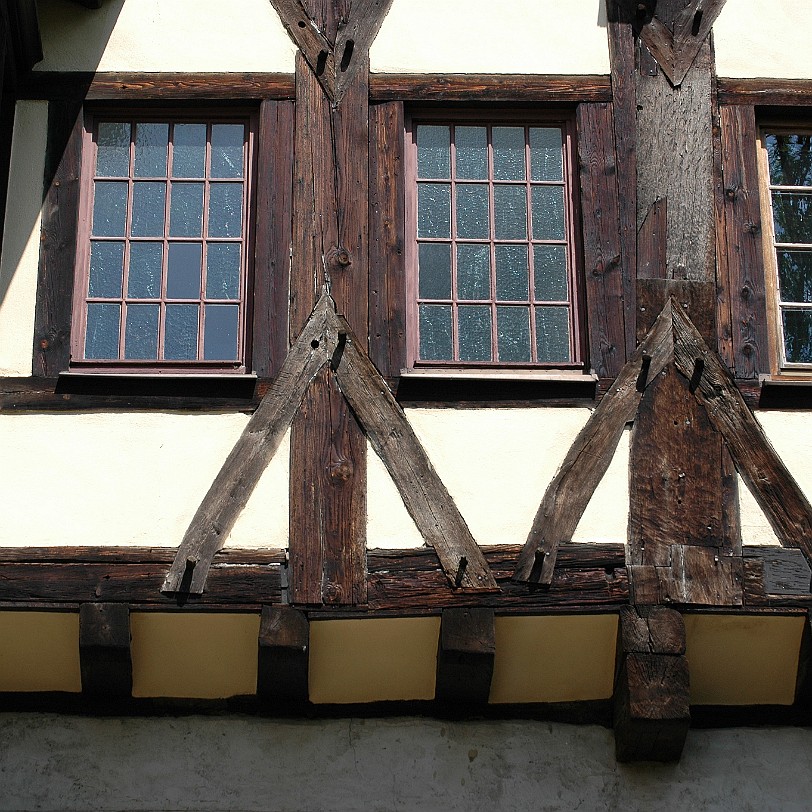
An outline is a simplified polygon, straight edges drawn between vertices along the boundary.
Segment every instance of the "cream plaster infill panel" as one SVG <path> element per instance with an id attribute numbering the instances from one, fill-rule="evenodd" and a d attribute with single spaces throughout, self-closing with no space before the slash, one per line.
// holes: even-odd
<path id="1" fill-rule="evenodd" d="M 753 77 L 799 79 L 812 79 L 812 50 L 809 44 L 809 37 L 812 30 L 812 2 L 806 0 L 729 0 L 713 26 L 717 74 L 721 77 L 742 78 Z"/>
<path id="2" fill-rule="evenodd" d="M 229 4 L 218 0 L 106 0 L 99 10 L 84 9 L 71 0 L 38 0 L 44 56 L 35 69 L 49 71 L 165 72 L 294 72 L 295 49 L 269 0 L 233 0 Z"/>
<path id="3" fill-rule="evenodd" d="M 504 0 L 495 4 L 492 0 L 395 0 L 370 51 L 371 71 L 402 73 L 455 73 L 608 74 L 610 69 L 603 0 Z"/>
<path id="4" fill-rule="evenodd" d="M 47 136 L 48 102 L 22 101 L 16 105 L 8 189 L 9 204 L 6 208 L 2 257 L 0 261 L 0 375 L 27 377 L 32 374 L 32 352 L 40 240 L 42 193 Z"/>
<path id="5" fill-rule="evenodd" d="M 0 446 L 3 450 L 3 464 L 0 468 L 3 520 L 0 524 L 0 546 L 50 546 L 119 545 L 176 547 L 225 459 L 249 419 L 243 414 L 114 413 L 110 414 L 8 415 L 0 417 Z M 259 483 L 226 543 L 230 546 L 278 548 L 288 545 L 288 443 L 284 441 Z"/>

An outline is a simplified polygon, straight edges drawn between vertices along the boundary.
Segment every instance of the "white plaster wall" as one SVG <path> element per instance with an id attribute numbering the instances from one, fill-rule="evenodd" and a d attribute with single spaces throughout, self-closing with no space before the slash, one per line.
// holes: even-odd
<path id="1" fill-rule="evenodd" d="M 12 144 L 7 206 L 5 217 L 2 258 L 0 258 L 0 376 L 30 376 L 32 372 L 32 352 L 40 237 L 42 195 L 47 131 L 47 102 L 23 101 L 16 105 Z"/>
<path id="2" fill-rule="evenodd" d="M 812 30 L 812 2 L 803 0 L 729 0 L 713 27 L 717 72 L 720 77 L 737 77 L 812 78 L 812 50 L 808 41 Z"/>
<path id="3" fill-rule="evenodd" d="M 479 544 L 523 544 L 546 488 L 554 476 L 576 436 L 588 418 L 591 411 L 581 408 L 501 409 L 408 409 L 406 415 Z M 625 541 L 628 515 L 628 440 L 625 434 L 609 470 L 595 493 L 576 531 L 574 541 Z M 370 547 L 413 547 L 422 545 L 422 540 L 385 468 L 371 449 L 368 479 L 368 543 Z"/>
<path id="4" fill-rule="evenodd" d="M 812 424 L 809 412 L 759 411 L 756 416 L 771 443 L 808 499 L 812 503 Z M 743 544 L 779 544 L 777 539 L 769 523 L 744 482 L 740 478 L 739 489 Z"/>
<path id="5" fill-rule="evenodd" d="M 608 44 L 603 0 L 504 0 L 496 4 L 491 0 L 395 0 L 370 51 L 370 65 L 373 72 L 582 74 L 605 74 L 609 72 Z"/>
<path id="6" fill-rule="evenodd" d="M 228 4 L 218 0 L 106 0 L 100 10 L 86 10 L 71 0 L 39 0 L 38 4 L 45 58 L 36 66 L 38 70 L 137 72 L 173 71 L 180 72 L 294 72 L 294 47 L 269 0 L 232 0 Z"/>
<path id="7" fill-rule="evenodd" d="M 177 546 L 198 506 L 249 418 L 241 414 L 192 414 L 146 413 L 132 414 L 7 415 L 0 417 L 0 447 L 3 451 L 0 469 L 0 546 L 105 545 Z M 227 542 L 228 546 L 281 547 L 287 546 L 289 445 L 286 439 L 265 472 Z"/>
<path id="8" fill-rule="evenodd" d="M 296 812 L 389 812 L 455 812 L 553 812 L 574 810 L 640 812 L 716 812 L 806 812 L 812 792 L 812 730 L 790 728 L 690 730 L 679 764 L 616 764 L 612 731 L 603 728 L 517 720 L 457 722 L 411 718 L 290 721 L 238 717 L 101 718 L 9 713 L 0 716 L 0 810 L 132 810 L 170 810 Z"/>

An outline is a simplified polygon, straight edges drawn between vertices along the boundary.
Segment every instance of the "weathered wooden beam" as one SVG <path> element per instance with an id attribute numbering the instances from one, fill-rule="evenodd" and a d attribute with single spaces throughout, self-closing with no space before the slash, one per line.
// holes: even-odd
<path id="1" fill-rule="evenodd" d="M 481 102 L 487 101 L 584 103 L 612 101 L 613 86 L 608 76 L 599 75 L 579 76 L 517 74 L 406 74 L 375 73 L 370 76 L 370 97 L 372 101 L 414 101 L 419 102 L 438 101 Z"/>
<path id="2" fill-rule="evenodd" d="M 397 487 L 408 511 L 427 544 L 434 548 L 450 583 L 457 588 L 476 590 L 496 590 L 497 586 L 482 553 L 454 502 L 435 470 L 400 406 L 366 354 L 345 324 L 337 353 L 333 363 L 338 384 Z"/>
<path id="3" fill-rule="evenodd" d="M 674 359 L 677 369 L 689 380 L 695 397 L 705 408 L 712 423 L 722 435 L 738 469 L 769 521 L 782 546 L 801 548 L 808 560 L 812 560 L 812 506 L 772 446 L 716 354 L 710 351 L 690 319 L 674 307 Z"/>
<path id="4" fill-rule="evenodd" d="M 749 78 L 741 79 L 719 78 L 717 82 L 719 103 L 723 105 L 760 105 L 793 107 L 812 105 L 812 79 L 777 79 Z"/>
<path id="5" fill-rule="evenodd" d="M 85 695 L 108 697 L 129 697 L 132 692 L 132 667 L 130 626 L 128 605 L 119 603 L 82 603 L 79 612 L 79 644 L 82 690 Z"/>
<path id="6" fill-rule="evenodd" d="M 289 606 L 262 606 L 258 646 L 257 695 L 276 705 L 306 702 L 308 698 L 309 650 L 309 624 L 305 614 Z"/>
<path id="7" fill-rule="evenodd" d="M 570 541 L 580 519 L 595 489 L 608 468 L 627 422 L 634 418 L 643 392 L 672 358 L 671 304 L 667 302 L 650 332 L 624 368 L 576 438 L 555 477 L 547 488 L 516 566 L 514 579 L 518 581 L 532 581 L 547 585 L 551 583 L 559 543 Z"/>
<path id="8" fill-rule="evenodd" d="M 273 386 L 254 413 L 220 470 L 188 528 L 162 588 L 162 592 L 202 594 L 213 555 L 222 547 L 239 514 L 247 502 L 262 473 L 275 453 L 309 386 L 319 371 L 328 361 L 337 345 L 338 337 L 334 330 L 332 299 L 324 292 L 290 352 Z"/>
<path id="9" fill-rule="evenodd" d="M 19 99 L 80 99 L 90 101 L 116 100 L 137 102 L 148 100 L 260 100 L 264 99 L 291 100 L 295 98 L 294 74 L 273 72 L 231 73 L 152 72 L 148 73 L 134 72 L 33 71 L 21 80 L 18 92 Z"/>
<path id="10" fill-rule="evenodd" d="M 665 279 L 666 275 L 667 213 L 667 201 L 664 197 L 652 203 L 637 233 L 637 269 L 638 279 Z M 638 334 L 645 331 L 639 324 L 640 318 L 638 312 Z"/>
<path id="11" fill-rule="evenodd" d="M 690 723 L 689 671 L 685 651 L 685 627 L 681 616 L 675 611 L 661 607 L 651 610 L 633 607 L 621 608 L 618 654 L 620 665 L 615 691 L 614 727 L 617 759 L 622 762 L 645 761 L 675 761 L 680 758 Z"/>
<path id="12" fill-rule="evenodd" d="M 299 0 L 269 0 L 277 12 L 284 27 L 306 61 L 325 93 L 331 101 L 335 99 L 335 61 L 333 44 L 327 39 L 311 16 Z"/>
<path id="13" fill-rule="evenodd" d="M 757 130 L 753 106 L 736 105 L 720 107 L 721 161 L 723 190 L 724 241 L 729 281 L 728 285 L 732 338 L 732 364 L 737 379 L 758 379 L 759 375 L 769 371 L 765 272 L 762 248 L 762 230 L 756 138 Z"/>
<path id="14" fill-rule="evenodd" d="M 450 608 L 443 610 L 438 648 L 435 699 L 450 706 L 486 705 L 489 696 L 494 667 L 495 649 L 494 614 L 492 608 Z"/>
<path id="15" fill-rule="evenodd" d="M 590 365 L 599 377 L 615 377 L 626 361 L 626 316 L 631 317 L 631 312 L 624 309 L 624 287 L 619 212 L 619 196 L 611 104 L 580 104 L 577 109 L 578 153 L 585 277 L 585 295 L 590 327 Z"/>

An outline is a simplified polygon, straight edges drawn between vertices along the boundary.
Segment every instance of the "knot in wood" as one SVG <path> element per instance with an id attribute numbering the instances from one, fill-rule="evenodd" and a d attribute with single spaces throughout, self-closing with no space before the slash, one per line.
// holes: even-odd
<path id="1" fill-rule="evenodd" d="M 354 467 L 350 461 L 345 459 L 335 461 L 331 461 L 328 466 L 328 474 L 331 480 L 342 482 L 348 481 L 353 476 Z"/>
<path id="2" fill-rule="evenodd" d="M 42 350 L 47 350 L 49 347 L 49 340 L 46 338 L 44 338 L 40 340 L 39 345 Z"/>
<path id="3" fill-rule="evenodd" d="M 744 223 L 744 231 L 751 234 L 757 234 L 760 230 L 760 223 L 749 221 Z"/>

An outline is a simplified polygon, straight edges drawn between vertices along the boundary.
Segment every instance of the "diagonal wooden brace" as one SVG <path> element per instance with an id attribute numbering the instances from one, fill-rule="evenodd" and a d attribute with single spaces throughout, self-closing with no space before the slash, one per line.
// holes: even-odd
<path id="1" fill-rule="evenodd" d="M 323 366 L 329 362 L 338 343 L 334 301 L 325 291 L 316 305 L 304 328 L 291 349 L 276 380 L 257 408 L 226 460 L 188 527 L 162 588 L 162 592 L 202 594 L 213 556 L 222 547 L 263 472 L 272 458 L 301 403 L 307 388 Z"/>
<path id="2" fill-rule="evenodd" d="M 644 340 L 624 367 L 611 387 L 576 438 L 560 468 L 545 493 L 518 561 L 513 577 L 516 581 L 535 582 L 549 587 L 552 580 L 559 543 L 569 542 L 594 491 L 608 468 L 627 422 L 633 419 L 645 388 L 673 358 L 672 323 L 672 306 L 669 300 Z"/>

